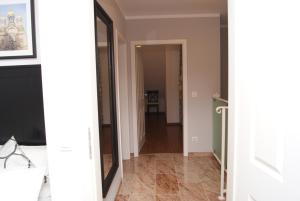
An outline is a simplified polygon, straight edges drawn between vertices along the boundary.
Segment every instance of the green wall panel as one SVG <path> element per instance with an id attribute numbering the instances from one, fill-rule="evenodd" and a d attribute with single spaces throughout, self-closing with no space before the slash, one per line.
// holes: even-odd
<path id="1" fill-rule="evenodd" d="M 213 151 L 216 156 L 217 156 L 220 161 L 221 157 L 221 150 L 222 132 L 222 114 L 218 114 L 216 111 L 216 108 L 220 106 L 229 106 L 227 105 L 229 104 L 224 101 L 214 98 L 213 99 L 213 122 Z M 226 146 L 227 144 L 227 140 L 228 136 L 227 129 L 228 122 L 227 120 L 228 114 L 228 110 L 226 110 Z M 227 164 L 227 145 L 225 148 L 226 152 L 225 159 L 225 164 Z M 227 165 L 226 166 L 227 168 Z"/>

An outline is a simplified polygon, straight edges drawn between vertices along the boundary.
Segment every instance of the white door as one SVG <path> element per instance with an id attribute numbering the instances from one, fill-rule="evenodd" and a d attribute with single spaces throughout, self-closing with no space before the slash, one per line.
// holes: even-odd
<path id="1" fill-rule="evenodd" d="M 266 0 L 230 0 L 229 5 L 229 33 L 230 69 L 229 122 L 230 126 L 229 131 L 230 138 L 229 143 L 229 177 L 228 200 L 241 201 L 300 201 L 300 108 L 299 104 L 300 96 L 300 35 L 299 26 L 300 22 L 299 1 L 287 0 L 282 1 Z"/>
<path id="2" fill-rule="evenodd" d="M 136 84 L 137 90 L 137 126 L 138 142 L 139 152 L 142 147 L 145 140 L 145 107 L 144 88 L 144 73 L 142 57 L 142 53 L 140 48 L 136 48 L 136 68 L 137 86 Z"/>

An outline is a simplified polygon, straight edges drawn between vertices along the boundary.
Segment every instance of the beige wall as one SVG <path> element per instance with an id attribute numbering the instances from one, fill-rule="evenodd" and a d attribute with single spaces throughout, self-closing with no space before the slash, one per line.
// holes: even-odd
<path id="1" fill-rule="evenodd" d="M 167 109 L 166 115 L 167 123 L 179 123 L 180 121 L 180 117 L 179 98 L 179 84 L 180 64 L 180 60 L 181 60 L 180 56 L 181 46 L 175 45 L 169 45 L 165 47 L 166 54 L 166 58 L 165 56 L 166 64 L 166 111 Z"/>
<path id="2" fill-rule="evenodd" d="M 106 44 L 107 42 L 107 26 L 98 18 L 96 18 L 97 22 L 97 37 L 98 45 L 100 41 L 101 46 L 104 46 L 108 44 Z"/>
<path id="3" fill-rule="evenodd" d="M 152 46 L 144 46 L 141 48 L 142 52 L 142 59 L 144 70 L 144 87 L 145 91 L 148 90 L 158 90 L 159 92 L 159 111 L 161 112 L 166 112 L 165 89 L 165 48 L 164 46 L 150 45 Z"/>
<path id="4" fill-rule="evenodd" d="M 221 96 L 222 98 L 227 100 L 228 98 L 228 28 L 226 27 L 222 27 L 221 30 L 221 68 Z"/>
<path id="5" fill-rule="evenodd" d="M 100 114 L 100 117 L 102 117 L 102 123 L 107 125 L 110 124 L 111 124 L 110 117 L 110 96 L 109 85 L 109 81 L 108 76 L 109 78 L 108 67 L 108 61 L 107 48 L 105 47 L 101 47 L 100 50 L 100 74 L 101 77 L 100 78 L 101 83 L 97 83 L 101 85 L 101 103 L 102 103 L 101 107 L 102 114 Z"/>
<path id="6" fill-rule="evenodd" d="M 187 39 L 188 69 L 188 130 L 189 152 L 212 151 L 212 102 L 211 98 L 213 94 L 217 92 L 220 93 L 220 22 L 219 18 L 191 18 L 187 19 L 159 19 L 131 20 L 127 21 L 127 41 L 148 40 Z M 199 138 L 199 143 L 192 143 L 191 137 L 195 136 Z M 198 97 L 194 98 L 191 97 L 192 91 L 198 91 Z"/>

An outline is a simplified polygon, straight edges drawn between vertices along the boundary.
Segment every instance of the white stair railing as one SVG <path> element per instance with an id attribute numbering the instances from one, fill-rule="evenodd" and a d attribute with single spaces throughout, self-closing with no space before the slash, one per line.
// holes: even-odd
<path id="1" fill-rule="evenodd" d="M 221 106 L 216 108 L 216 111 L 218 114 L 222 114 L 222 134 L 221 151 L 221 178 L 220 193 L 219 200 L 225 200 L 225 195 L 226 191 L 225 186 L 225 163 L 226 139 L 226 110 L 228 110 L 228 106 Z"/>

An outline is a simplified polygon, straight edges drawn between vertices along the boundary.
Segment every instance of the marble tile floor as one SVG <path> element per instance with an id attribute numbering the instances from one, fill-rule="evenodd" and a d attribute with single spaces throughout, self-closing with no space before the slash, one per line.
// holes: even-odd
<path id="1" fill-rule="evenodd" d="M 124 177 L 117 196 L 116 201 L 218 201 L 218 195 L 220 187 L 220 170 L 219 165 L 213 156 L 207 156 L 192 155 L 184 158 L 182 154 L 148 154 L 146 155 L 141 155 L 137 158 L 134 158 L 130 160 L 123 161 L 124 171 Z"/>

